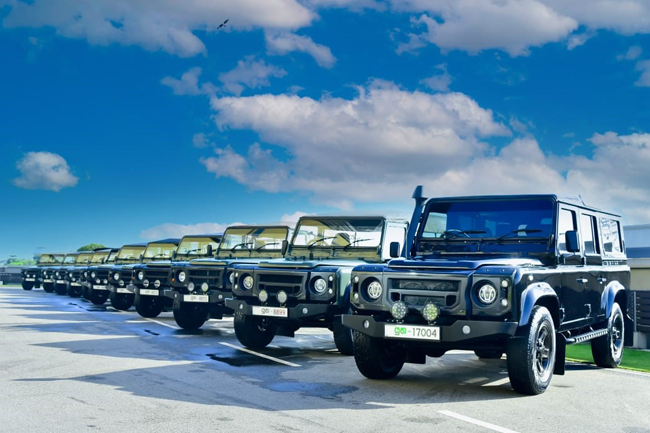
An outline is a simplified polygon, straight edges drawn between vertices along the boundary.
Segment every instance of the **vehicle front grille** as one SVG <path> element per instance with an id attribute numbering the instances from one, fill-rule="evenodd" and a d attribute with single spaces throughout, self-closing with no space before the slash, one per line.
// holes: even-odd
<path id="1" fill-rule="evenodd" d="M 270 294 L 274 294 L 282 290 L 283 290 L 290 296 L 295 296 L 301 293 L 303 289 L 305 276 L 301 275 L 272 273 L 274 274 L 258 274 L 258 286 L 259 290 L 265 290 Z"/>
<path id="2" fill-rule="evenodd" d="M 220 288 L 222 285 L 222 277 L 223 269 L 222 268 L 218 269 L 189 269 L 189 281 L 193 282 L 196 285 L 200 285 L 207 282 L 210 287 L 215 287 Z"/>
<path id="3" fill-rule="evenodd" d="M 144 270 L 144 275 L 146 279 L 153 280 L 167 281 L 169 277 L 169 268 L 165 269 L 148 269 Z"/>
<path id="4" fill-rule="evenodd" d="M 430 280 L 424 279 L 420 280 L 416 279 L 389 279 L 391 290 L 416 290 L 440 292 L 458 292 L 459 286 L 458 281 L 450 281 Z"/>

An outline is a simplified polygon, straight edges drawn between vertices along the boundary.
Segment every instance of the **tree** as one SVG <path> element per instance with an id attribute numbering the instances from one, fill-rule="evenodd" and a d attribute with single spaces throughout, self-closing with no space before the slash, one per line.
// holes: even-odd
<path id="1" fill-rule="evenodd" d="M 106 248 L 103 244 L 91 243 L 89 244 L 88 244 L 77 249 L 79 250 L 76 251 L 81 252 L 88 251 L 92 251 L 99 248 Z"/>

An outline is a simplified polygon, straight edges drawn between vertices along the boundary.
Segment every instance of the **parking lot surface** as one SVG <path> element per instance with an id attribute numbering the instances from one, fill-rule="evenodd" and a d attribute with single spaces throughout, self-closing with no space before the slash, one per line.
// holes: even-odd
<path id="1" fill-rule="evenodd" d="M 83 431 L 192 432 L 202 431 L 271 432 L 325 431 L 340 432 L 599 432 L 650 433 L 650 375 L 620 370 L 605 370 L 582 364 L 568 364 L 566 376 L 555 376 L 547 393 L 532 397 L 515 394 L 508 383 L 505 360 L 480 360 L 470 352 L 453 351 L 438 359 L 429 358 L 426 365 L 407 365 L 397 378 L 389 381 L 371 381 L 360 375 L 352 358 L 337 353 L 329 330 L 300 330 L 296 338 L 277 337 L 267 349 L 256 352 L 244 350 L 234 335 L 231 319 L 210 320 L 197 332 L 180 331 L 169 312 L 155 319 L 142 319 L 135 311 L 119 312 L 108 306 L 98 307 L 80 299 L 4 286 L 0 288 L 0 388 L 0 432 L 79 432 Z"/>

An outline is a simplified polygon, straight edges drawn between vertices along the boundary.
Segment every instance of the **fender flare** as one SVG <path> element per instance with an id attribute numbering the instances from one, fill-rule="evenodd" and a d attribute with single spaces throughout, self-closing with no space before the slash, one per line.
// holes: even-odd
<path id="1" fill-rule="evenodd" d="M 617 296 L 621 291 L 625 292 L 626 290 L 624 286 L 620 282 L 616 281 L 611 281 L 606 287 L 601 296 L 601 309 L 606 311 L 605 317 L 609 319 L 612 311 L 613 305 Z M 623 309 L 627 306 L 623 305 L 622 304 L 621 308 Z M 625 311 L 622 313 L 627 314 L 627 312 Z"/>
<path id="2" fill-rule="evenodd" d="M 351 283 L 348 283 L 341 298 L 341 303 L 340 307 L 344 309 L 346 311 L 350 308 L 351 304 L 350 293 L 351 295 Z"/>
<path id="3" fill-rule="evenodd" d="M 529 322 L 533 309 L 540 299 L 547 298 L 552 298 L 559 307 L 559 302 L 557 294 L 548 283 L 542 282 L 530 284 L 522 293 L 520 300 L 520 308 L 519 327 L 526 326 Z"/>

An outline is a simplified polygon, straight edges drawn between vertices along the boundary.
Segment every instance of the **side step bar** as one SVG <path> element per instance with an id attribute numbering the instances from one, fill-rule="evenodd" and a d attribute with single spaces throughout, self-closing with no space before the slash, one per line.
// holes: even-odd
<path id="1" fill-rule="evenodd" d="M 608 334 L 608 329 L 600 329 L 576 336 L 572 337 L 566 339 L 566 344 L 572 344 L 585 342 Z"/>

